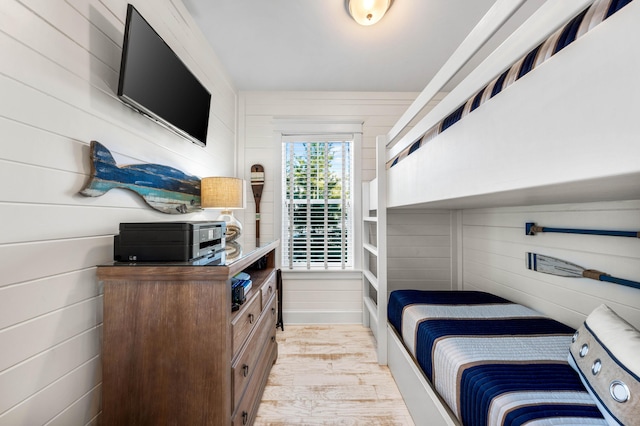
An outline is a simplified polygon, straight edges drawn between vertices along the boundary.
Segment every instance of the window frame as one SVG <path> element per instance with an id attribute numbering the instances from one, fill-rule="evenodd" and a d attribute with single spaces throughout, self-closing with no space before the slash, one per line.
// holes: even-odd
<path id="1" fill-rule="evenodd" d="M 354 165 L 353 159 L 355 143 L 353 134 L 338 134 L 336 135 L 311 135 L 283 136 L 282 178 L 283 186 L 282 201 L 283 207 L 282 216 L 283 226 L 281 230 L 283 251 L 283 266 L 289 269 L 326 270 L 334 269 L 349 270 L 355 267 L 355 251 L 354 236 L 356 224 L 354 220 L 354 194 L 355 190 L 353 177 Z M 334 170 L 340 182 L 340 192 L 337 198 L 330 195 L 328 185 L 319 188 L 310 182 L 319 180 L 325 182 L 330 176 L 328 159 L 332 153 L 338 170 Z M 300 190 L 306 198 L 294 198 L 294 192 L 288 191 L 299 185 L 295 182 L 301 178 L 306 186 Z M 307 165 L 304 169 L 306 176 L 295 175 L 294 165 L 299 161 Z M 340 216 L 332 218 L 329 212 L 338 205 Z M 296 238 L 296 228 L 300 226 L 307 230 L 303 235 Z M 329 234 L 336 228 L 338 232 L 337 239 L 330 238 Z M 300 260 L 296 260 L 296 253 L 301 251 L 305 252 Z M 294 213 L 296 204 L 305 208 Z M 320 234 L 310 231 L 319 228 Z M 319 176 L 317 172 L 322 172 L 324 176 Z M 314 235 L 318 235 L 317 242 Z"/>
<path id="2" fill-rule="evenodd" d="M 348 134 L 352 142 L 352 168 L 351 172 L 352 186 L 352 223 L 353 265 L 344 269 L 332 267 L 327 269 L 321 268 L 294 267 L 290 269 L 288 263 L 285 265 L 283 252 L 286 248 L 286 242 L 281 240 L 280 251 L 277 261 L 284 272 L 293 273 L 300 273 L 312 276 L 323 274 L 347 273 L 361 270 L 361 250 L 357 250 L 361 243 L 361 194 L 362 190 L 361 173 L 362 122 L 304 121 L 285 119 L 275 120 L 274 142 L 277 142 L 280 148 L 278 175 L 276 186 L 277 201 L 274 210 L 274 219 L 281 238 L 283 234 L 283 198 L 286 190 L 283 186 L 283 165 L 282 161 L 284 149 L 284 142 L 292 138 L 305 137 L 309 140 L 339 136 L 343 138 Z"/>

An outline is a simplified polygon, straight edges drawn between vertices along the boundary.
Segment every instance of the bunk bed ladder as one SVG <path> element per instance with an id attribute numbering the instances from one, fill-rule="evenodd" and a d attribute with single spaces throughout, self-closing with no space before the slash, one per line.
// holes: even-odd
<path id="1" fill-rule="evenodd" d="M 386 136 L 379 136 L 376 141 L 376 167 L 378 174 L 376 178 L 370 182 L 363 182 L 362 198 L 363 202 L 362 215 L 363 219 L 362 226 L 363 302 L 363 324 L 371 329 L 377 341 L 377 358 L 380 365 L 387 365 L 387 335 L 386 331 L 388 294 L 387 290 L 386 221 L 386 175 L 385 171 L 386 153 Z"/>

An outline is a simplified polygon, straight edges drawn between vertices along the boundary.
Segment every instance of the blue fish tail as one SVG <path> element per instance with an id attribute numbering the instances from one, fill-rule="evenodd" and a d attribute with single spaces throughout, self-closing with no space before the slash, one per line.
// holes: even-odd
<path id="1" fill-rule="evenodd" d="M 119 186 L 117 182 L 110 181 L 107 177 L 113 173 L 113 171 L 118 169 L 117 164 L 110 151 L 103 145 L 96 141 L 91 141 L 90 149 L 91 169 L 91 177 L 89 181 L 80 192 L 82 195 L 94 197 L 100 196 L 115 187 Z"/>
<path id="2" fill-rule="evenodd" d="M 91 158 L 94 164 L 98 162 L 115 166 L 117 167 L 117 164 L 111 153 L 105 146 L 100 143 L 96 141 L 91 141 L 90 150 L 91 148 Z"/>

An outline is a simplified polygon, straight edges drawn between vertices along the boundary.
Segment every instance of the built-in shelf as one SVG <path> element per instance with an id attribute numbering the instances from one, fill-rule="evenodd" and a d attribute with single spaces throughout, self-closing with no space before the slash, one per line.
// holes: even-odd
<path id="1" fill-rule="evenodd" d="M 378 292 L 379 290 L 377 277 L 370 271 L 368 270 L 364 270 L 363 272 L 366 282 L 367 282 Z"/>
<path id="2" fill-rule="evenodd" d="M 367 297 L 363 299 L 365 308 L 370 318 L 370 327 L 377 340 L 379 331 L 377 313 L 378 313 L 378 309 L 374 301 L 371 297 Z"/>
<path id="3" fill-rule="evenodd" d="M 370 244 L 366 243 L 364 243 L 363 246 L 364 249 L 375 256 L 378 256 L 378 249 L 374 246 Z"/>
<path id="4" fill-rule="evenodd" d="M 386 340 L 387 306 L 386 257 L 386 174 L 384 174 L 369 182 L 363 183 L 362 200 L 362 209 L 364 216 L 362 220 L 362 229 L 363 285 L 362 289 L 363 297 L 363 324 L 369 327 L 377 342 L 377 350 L 378 362 L 383 365 L 387 365 L 387 344 Z M 384 166 L 386 141 L 385 137 L 378 137 L 376 144 L 376 157 L 377 170 L 385 170 Z"/>
<path id="5" fill-rule="evenodd" d="M 364 299 L 364 301 L 365 305 L 368 310 L 370 314 L 375 315 L 377 311 L 377 307 L 375 301 L 370 297 L 368 297 Z"/>

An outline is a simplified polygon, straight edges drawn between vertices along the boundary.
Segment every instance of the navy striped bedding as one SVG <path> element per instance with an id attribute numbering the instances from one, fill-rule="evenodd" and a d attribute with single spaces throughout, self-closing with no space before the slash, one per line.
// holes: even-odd
<path id="1" fill-rule="evenodd" d="M 488 84 L 461 106 L 430 129 L 410 146 L 387 162 L 387 168 L 392 167 L 439 134 L 443 132 L 489 99 L 497 95 L 509 86 L 586 33 L 633 0 L 596 0 L 593 4 L 583 11 L 522 58 Z"/>
<path id="2" fill-rule="evenodd" d="M 432 385 L 463 425 L 483 426 L 488 425 L 545 425 L 562 424 L 606 425 L 605 420 L 573 369 L 568 365 L 567 358 L 574 330 L 531 309 L 485 292 L 396 290 L 391 293 L 388 305 L 388 319 Z"/>

